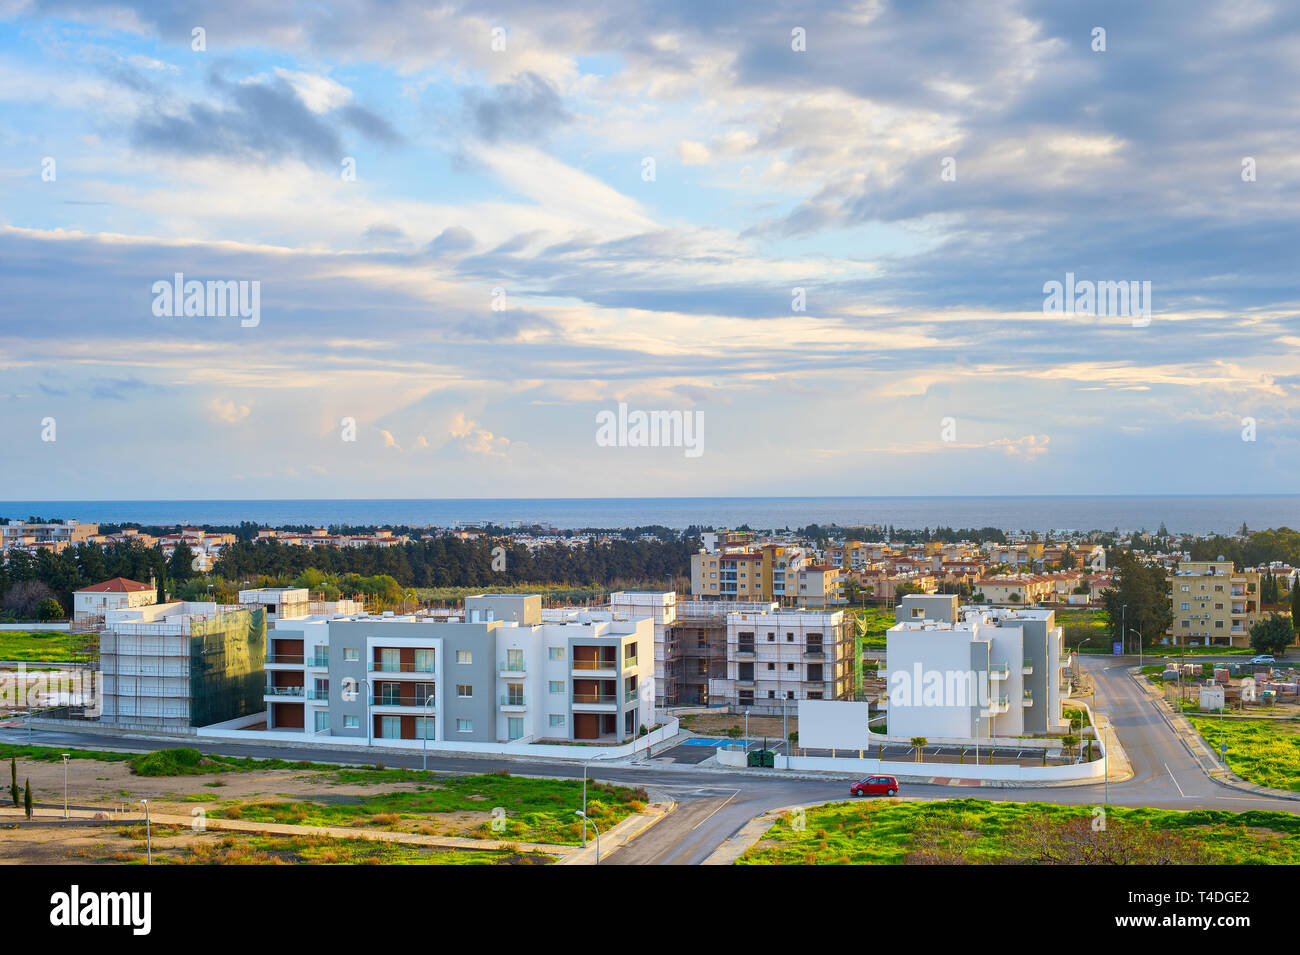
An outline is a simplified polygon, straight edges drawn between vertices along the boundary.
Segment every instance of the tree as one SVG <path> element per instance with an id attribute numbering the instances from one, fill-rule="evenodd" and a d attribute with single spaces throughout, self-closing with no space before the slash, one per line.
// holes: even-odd
<path id="1" fill-rule="evenodd" d="M 1153 640 L 1168 629 L 1172 622 L 1172 606 L 1164 571 L 1157 566 L 1145 564 L 1128 552 L 1116 553 L 1113 565 L 1119 576 L 1115 586 L 1102 592 L 1102 599 L 1110 625 L 1112 640 L 1123 643 L 1126 636 L 1122 628 L 1142 633 L 1144 640 Z"/>
<path id="2" fill-rule="evenodd" d="M 195 556 L 191 548 L 186 543 L 179 543 L 174 549 L 168 565 L 167 574 L 173 581 L 180 583 L 185 581 L 194 575 L 193 563 Z"/>
<path id="3" fill-rule="evenodd" d="M 1300 579 L 1293 586 L 1291 592 L 1291 618 L 1293 627 L 1300 631 Z"/>
<path id="4" fill-rule="evenodd" d="M 1250 644 L 1257 653 L 1280 654 L 1295 641 L 1295 635 L 1291 621 L 1277 613 L 1271 613 L 1268 617 L 1254 624 L 1250 630 Z"/>
<path id="5" fill-rule="evenodd" d="M 32 619 L 36 617 L 38 609 L 43 600 L 55 598 L 55 593 L 49 586 L 37 580 L 24 580 L 13 585 L 6 594 L 4 604 L 5 609 L 13 611 L 19 618 Z"/>
<path id="6" fill-rule="evenodd" d="M 31 819 L 33 816 L 33 807 L 32 794 L 29 777 L 26 781 L 24 800 L 24 809 L 26 818 Z"/>
<path id="7" fill-rule="evenodd" d="M 911 745 L 916 748 L 916 761 L 921 763 L 923 747 L 928 744 L 928 739 L 923 736 L 916 736 L 911 738 Z"/>
<path id="8" fill-rule="evenodd" d="M 37 610 L 37 619 L 42 622 L 48 622 L 62 620 L 65 615 L 64 610 L 56 599 L 52 598 L 45 598 L 39 604 Z"/>
<path id="9" fill-rule="evenodd" d="M 20 798 L 16 772 L 16 758 L 11 755 L 11 777 L 10 792 L 12 803 L 14 807 L 18 807 Z"/>

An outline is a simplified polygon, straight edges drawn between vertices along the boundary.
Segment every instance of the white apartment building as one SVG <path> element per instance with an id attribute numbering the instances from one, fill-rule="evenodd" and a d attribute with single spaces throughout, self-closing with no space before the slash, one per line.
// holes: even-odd
<path id="1" fill-rule="evenodd" d="M 905 597 L 896 612 L 899 622 L 887 632 L 888 735 L 897 737 L 958 738 L 1039 735 L 1066 731 L 1062 710 L 1064 669 L 1069 662 L 1062 649 L 1062 630 L 1055 625 L 1054 611 L 1046 609 L 1019 609 L 961 608 L 954 620 L 914 615 L 917 609 L 949 610 L 934 598 Z"/>
<path id="2" fill-rule="evenodd" d="M 11 549 L 25 550 L 32 553 L 42 549 L 50 549 L 57 552 L 69 546 L 84 542 L 98 533 L 98 525 L 82 523 L 74 520 L 50 523 L 30 523 L 15 521 L 0 526 L 0 555 L 7 555 Z"/>
<path id="3" fill-rule="evenodd" d="M 332 736 L 484 742 L 550 740 L 615 742 L 631 740 L 654 723 L 655 695 L 653 651 L 654 622 L 650 615 L 630 618 L 610 610 L 565 609 L 542 612 L 540 596 L 482 595 L 468 597 L 460 617 L 382 614 L 315 615 L 279 620 L 270 635 L 265 691 L 268 730 Z"/>
<path id="4" fill-rule="evenodd" d="M 157 586 L 118 577 L 79 590 L 74 593 L 74 621 L 89 622 L 103 618 L 108 611 L 153 605 L 157 599 Z"/>

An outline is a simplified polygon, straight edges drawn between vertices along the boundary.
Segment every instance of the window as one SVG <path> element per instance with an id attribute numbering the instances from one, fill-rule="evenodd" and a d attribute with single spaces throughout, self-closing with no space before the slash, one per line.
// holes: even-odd
<path id="1" fill-rule="evenodd" d="M 552 647 L 548 649 L 548 659 L 552 661 L 561 661 L 565 659 L 565 649 L 562 647 Z"/>
<path id="2" fill-rule="evenodd" d="M 524 734 L 524 719 L 512 717 L 507 720 L 508 727 L 507 736 L 510 741 L 521 739 Z"/>
<path id="3" fill-rule="evenodd" d="M 775 662 L 767 662 L 767 671 L 775 671 Z"/>
<path id="4" fill-rule="evenodd" d="M 318 733 L 329 730 L 329 713 L 326 711 L 317 711 L 314 716 L 315 730 Z"/>
<path id="5" fill-rule="evenodd" d="M 432 649 L 416 649 L 414 654 L 415 670 L 418 672 L 433 672 L 435 669 L 435 651 Z"/>
<path id="6" fill-rule="evenodd" d="M 352 715 L 352 716 L 344 716 L 344 729 L 359 729 L 359 716 Z"/>
<path id="7" fill-rule="evenodd" d="M 344 658 L 345 662 L 359 662 L 359 648 L 344 648 Z"/>
<path id="8" fill-rule="evenodd" d="M 787 642 L 793 642 L 794 636 L 793 632 L 786 632 L 786 638 Z"/>
<path id="9" fill-rule="evenodd" d="M 549 692 L 553 694 L 563 694 L 565 691 L 565 685 L 564 681 L 549 681 Z"/>
<path id="10" fill-rule="evenodd" d="M 1190 610 L 1190 602 L 1181 602 L 1180 607 L 1181 610 L 1186 611 Z"/>
<path id="11" fill-rule="evenodd" d="M 775 634 L 770 632 L 769 632 L 767 636 L 769 642 L 773 642 L 775 639 Z"/>
<path id="12" fill-rule="evenodd" d="M 524 658 L 524 651 L 521 649 L 507 649 L 506 670 L 514 672 L 520 672 L 525 669 Z"/>
<path id="13" fill-rule="evenodd" d="M 771 699 L 775 699 L 775 691 L 769 690 L 768 693 L 768 698 Z"/>
<path id="14" fill-rule="evenodd" d="M 565 725 L 566 721 L 565 715 L 561 714 L 551 714 L 549 717 L 549 725 L 552 727 L 561 727 Z"/>
<path id="15" fill-rule="evenodd" d="M 435 739 L 435 726 L 436 720 L 431 717 L 416 717 L 414 722 L 415 724 L 415 739 Z"/>
<path id="16" fill-rule="evenodd" d="M 381 661 L 379 669 L 383 672 L 401 672 L 400 653 L 400 649 L 393 649 L 385 648 L 380 650 L 381 656 Z"/>
<path id="17" fill-rule="evenodd" d="M 792 663 L 787 663 L 787 671 L 791 673 L 794 669 L 794 664 Z"/>
<path id="18" fill-rule="evenodd" d="M 456 660 L 457 664 L 472 664 L 472 652 L 469 650 L 456 650 Z"/>
<path id="19" fill-rule="evenodd" d="M 473 694 L 472 685 L 466 684 L 457 684 L 457 694 L 458 698 L 472 698 Z"/>
<path id="20" fill-rule="evenodd" d="M 382 716 L 380 722 L 380 737 L 387 739 L 395 739 L 400 738 L 401 718 L 396 716 Z"/>
<path id="21" fill-rule="evenodd" d="M 473 724 L 471 719 L 456 719 L 456 728 L 458 733 L 473 733 Z"/>

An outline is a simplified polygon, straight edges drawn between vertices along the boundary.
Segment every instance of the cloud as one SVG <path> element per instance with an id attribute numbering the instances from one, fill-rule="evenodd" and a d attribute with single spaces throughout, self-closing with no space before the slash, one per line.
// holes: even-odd
<path id="1" fill-rule="evenodd" d="M 251 410 L 247 404 L 238 404 L 232 400 L 213 399 L 208 405 L 213 419 L 221 423 L 229 425 L 237 424 L 249 418 Z"/>
<path id="2" fill-rule="evenodd" d="M 464 105 L 472 128 L 476 135 L 490 143 L 506 140 L 532 142 L 544 139 L 558 127 L 568 124 L 572 118 L 565 109 L 557 91 L 541 76 L 528 71 L 507 84 L 500 84 L 489 90 L 469 90 L 464 95 Z"/>
<path id="3" fill-rule="evenodd" d="M 478 423 L 469 419 L 463 413 L 457 412 L 449 428 L 449 435 L 458 441 L 461 448 L 470 453 L 487 456 L 504 457 L 511 444 L 509 439 L 479 427 Z"/>
<path id="4" fill-rule="evenodd" d="M 681 141 L 678 146 L 678 152 L 679 158 L 684 165 L 702 165 L 708 163 L 712 157 L 708 147 L 704 143 L 689 141 Z"/>

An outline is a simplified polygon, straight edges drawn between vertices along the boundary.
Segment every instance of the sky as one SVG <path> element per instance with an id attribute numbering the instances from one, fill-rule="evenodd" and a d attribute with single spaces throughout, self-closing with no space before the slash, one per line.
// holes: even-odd
<path id="1" fill-rule="evenodd" d="M 781 2 L 429 3 L 405 1 L 176 3 L 0 0 L 0 499 L 554 497 L 1110 493 L 1290 493 L 1300 468 L 1300 224 L 1300 7 L 1286 2 Z M 597 420 L 623 405 L 630 411 L 679 411 L 703 423 L 696 450 L 600 441 Z M 1045 291 L 1070 273 L 1077 281 L 1150 283 L 1149 317 L 1048 310 Z M 255 317 L 185 313 L 158 300 L 178 272 L 188 281 L 258 283 Z"/>

